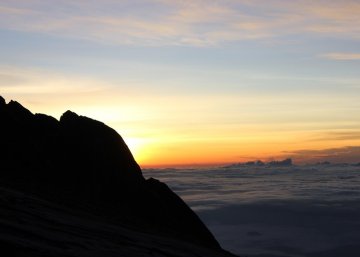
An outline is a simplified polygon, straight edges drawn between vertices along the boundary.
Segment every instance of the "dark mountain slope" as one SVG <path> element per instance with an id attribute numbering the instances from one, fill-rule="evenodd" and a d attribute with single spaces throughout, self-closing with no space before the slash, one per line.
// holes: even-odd
<path id="1" fill-rule="evenodd" d="M 55 204 L 24 193 L 0 186 L 0 255 L 8 257 L 121 257 L 206 257 L 229 257 L 234 256 L 224 251 L 216 250 L 168 237 L 160 236 L 154 233 L 146 233 L 106 221 L 98 216 L 72 208 L 67 208 L 61 205 Z"/>
<path id="2" fill-rule="evenodd" d="M 122 138 L 112 129 L 100 122 L 81 116 L 69 111 L 65 112 L 58 121 L 52 117 L 42 114 L 33 114 L 17 102 L 11 101 L 7 104 L 0 97 L 0 132 L 1 150 L 0 161 L 1 165 L 0 176 L 0 185 L 36 196 L 36 199 L 41 199 L 78 210 L 95 216 L 104 221 L 121 226 L 144 232 L 177 239 L 222 252 L 219 244 L 193 211 L 175 194 L 164 184 L 154 179 L 145 180 L 142 175 L 141 170 Z"/>

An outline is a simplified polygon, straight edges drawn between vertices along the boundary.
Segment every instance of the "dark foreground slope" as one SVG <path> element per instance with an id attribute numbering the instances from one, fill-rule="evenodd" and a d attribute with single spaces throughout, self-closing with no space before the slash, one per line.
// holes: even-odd
<path id="1" fill-rule="evenodd" d="M 0 256 L 13 257 L 126 257 L 190 257 L 194 256 L 215 257 L 231 257 L 226 252 L 215 250 L 168 237 L 142 232 L 109 222 L 107 222 L 95 215 L 61 206 L 11 189 L 0 187 Z"/>
<path id="2" fill-rule="evenodd" d="M 41 114 L 33 114 L 18 103 L 13 101 L 6 104 L 3 98 L 0 98 L 0 134 L 1 146 L 0 165 L 0 184 L 2 188 L 1 213 L 9 213 L 1 218 L 0 240 L 5 244 L 1 248 L 10 249 L 12 244 L 17 244 L 16 249 L 24 248 L 25 253 L 29 241 L 35 240 L 31 249 L 47 252 L 45 247 L 59 244 L 64 238 L 68 238 L 65 248 L 71 252 L 79 246 L 71 244 L 73 236 L 75 242 L 82 239 L 90 245 L 89 251 L 109 247 L 116 252 L 117 238 L 125 237 L 122 249 L 129 249 L 129 254 L 121 252 L 122 256 L 137 256 L 130 253 L 132 248 L 136 248 L 138 243 L 132 244 L 125 240 L 140 242 L 143 238 L 146 245 L 155 238 L 161 251 L 161 238 L 167 237 L 170 243 L 189 244 L 204 249 L 210 249 L 216 254 L 226 254 L 209 231 L 192 210 L 164 184 L 154 179 L 145 180 L 138 165 L 121 137 L 112 129 L 100 122 L 81 116 L 69 111 L 63 114 L 59 121 L 49 116 Z M 54 255 L 66 256 L 65 252 Z M 66 213 L 69 208 L 75 212 Z M 23 206 L 20 201 L 28 201 Z M 16 238 L 10 241 L 14 233 Z M 23 233 L 23 239 L 17 237 Z M 48 214 L 54 218 L 47 219 Z M 148 256 L 144 253 L 138 256 Z M 144 238 L 143 233 L 149 236 Z"/>

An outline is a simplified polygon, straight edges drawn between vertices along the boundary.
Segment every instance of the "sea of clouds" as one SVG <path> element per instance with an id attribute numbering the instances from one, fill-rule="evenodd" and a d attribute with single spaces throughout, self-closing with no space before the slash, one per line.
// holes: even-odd
<path id="1" fill-rule="evenodd" d="M 153 177 L 167 183 L 201 218 L 219 241 L 224 248 L 242 256 L 255 257 L 356 257 L 360 256 L 360 166 L 348 165 L 315 165 L 278 167 L 264 166 L 242 166 L 188 169 L 144 169 L 144 177 Z"/>

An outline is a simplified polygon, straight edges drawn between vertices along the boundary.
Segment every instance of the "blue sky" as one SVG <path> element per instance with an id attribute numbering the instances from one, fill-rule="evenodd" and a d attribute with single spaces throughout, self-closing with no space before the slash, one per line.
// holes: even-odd
<path id="1" fill-rule="evenodd" d="M 260 1 L 111 1 L 29 1 L 0 1 L 0 92 L 7 100 L 15 99 L 23 103 L 35 112 L 44 112 L 58 117 L 67 109 L 99 119 L 116 128 L 125 138 L 140 162 L 147 164 L 165 163 L 206 162 L 210 156 L 219 156 L 215 162 L 228 162 L 249 158 L 276 158 L 286 155 L 289 151 L 334 149 L 359 145 L 360 138 L 357 132 L 360 127 L 359 109 L 360 87 L 360 3 L 356 1 L 282 1 L 278 0 Z M 195 153 L 183 153 L 186 146 L 197 144 Z M 334 133 L 352 135 L 341 141 Z"/>

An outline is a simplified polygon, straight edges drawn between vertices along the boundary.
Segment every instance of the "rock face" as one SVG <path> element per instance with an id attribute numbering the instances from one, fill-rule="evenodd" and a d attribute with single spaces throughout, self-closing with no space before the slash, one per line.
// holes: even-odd
<path id="1" fill-rule="evenodd" d="M 60 205 L 69 207 L 86 212 L 116 224 L 148 233 L 174 238 L 197 245 L 221 251 L 219 244 L 193 211 L 175 194 L 164 184 L 153 178 L 145 180 L 139 167 L 122 138 L 117 132 L 104 124 L 86 117 L 80 116 L 70 111 L 65 112 L 58 121 L 52 117 L 42 114 L 34 114 L 15 101 L 10 101 L 7 105 L 4 99 L 0 96 L 0 137 L 1 145 L 0 166 L 0 185 L 21 191 Z"/>
<path id="2" fill-rule="evenodd" d="M 203 257 L 235 257 L 227 252 L 204 247 L 169 237 L 160 236 L 153 233 L 146 233 L 115 224 L 107 222 L 95 215 L 72 208 L 67 208 L 26 193 L 0 186 L 0 248 L 1 256 L 12 257 L 95 257 L 103 257 L 188 257 L 192 256 Z"/>

